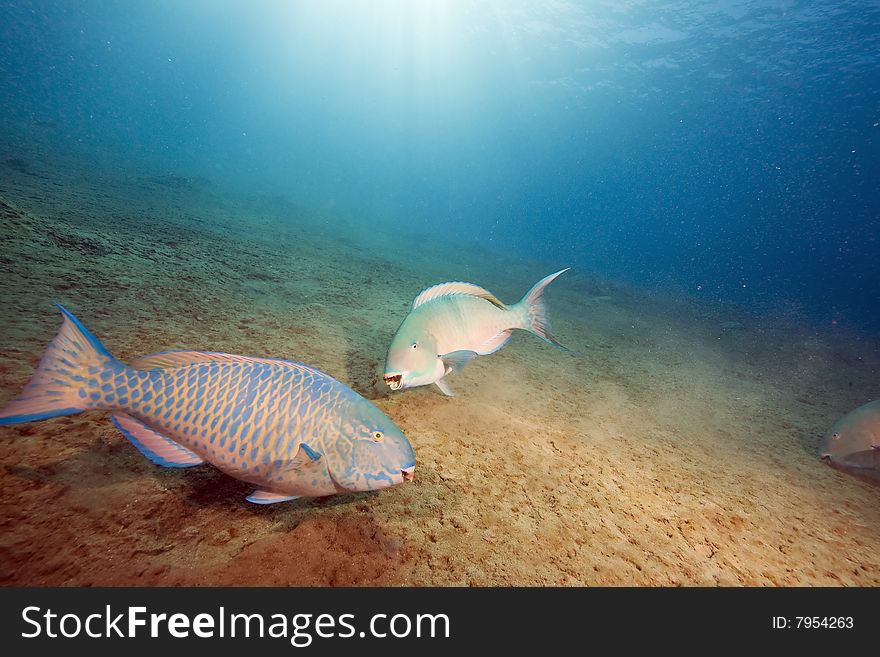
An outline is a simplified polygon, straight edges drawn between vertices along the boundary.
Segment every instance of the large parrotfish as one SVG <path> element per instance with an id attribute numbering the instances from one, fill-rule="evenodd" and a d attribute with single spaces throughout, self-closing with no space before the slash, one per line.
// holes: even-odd
<path id="1" fill-rule="evenodd" d="M 170 352 L 143 357 L 129 366 L 114 358 L 74 316 L 59 306 L 64 316 L 63 325 L 47 349 L 32 379 L 19 395 L 0 411 L 0 425 L 18 424 L 91 410 L 108 410 L 115 425 L 151 462 L 170 467 L 191 467 L 207 461 L 229 475 L 258 486 L 248 501 L 263 504 L 343 492 L 368 491 L 393 486 L 412 479 L 415 466 L 414 452 L 407 438 L 381 411 L 344 384 L 311 367 L 289 361 L 190 351 Z"/>
<path id="2" fill-rule="evenodd" d="M 386 358 L 384 381 L 393 391 L 435 383 L 445 395 L 453 395 L 444 377 L 460 370 L 478 355 L 492 354 L 505 345 L 515 328 L 528 331 L 566 351 L 552 334 L 543 297 L 546 286 L 568 269 L 564 269 L 542 279 L 517 303 L 507 306 L 488 291 L 471 283 L 457 282 L 443 283 L 427 288 L 417 296 L 392 341 Z"/>
<path id="3" fill-rule="evenodd" d="M 854 475 L 880 482 L 880 399 L 862 405 L 849 413 L 835 423 L 824 437 L 821 458 L 831 466 Z"/>

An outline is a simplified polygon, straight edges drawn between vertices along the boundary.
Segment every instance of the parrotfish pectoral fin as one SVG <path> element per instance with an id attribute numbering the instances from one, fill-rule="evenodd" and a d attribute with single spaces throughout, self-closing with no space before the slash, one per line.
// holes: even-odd
<path id="1" fill-rule="evenodd" d="M 477 352 L 469 350 L 462 350 L 439 356 L 445 365 L 446 373 L 454 373 L 459 372 L 472 360 L 478 355 Z"/>
<path id="2" fill-rule="evenodd" d="M 299 496 L 292 496 L 265 490 L 258 490 L 246 497 L 246 500 L 252 503 L 264 505 L 271 504 L 299 499 Z"/>
<path id="3" fill-rule="evenodd" d="M 200 465 L 204 462 L 197 454 L 160 434 L 139 420 L 125 413 L 116 412 L 111 414 L 111 419 L 119 431 L 143 454 L 155 464 L 167 467 L 183 468 Z"/>
<path id="4" fill-rule="evenodd" d="M 320 463 L 322 455 L 305 443 L 301 443 L 293 458 L 288 460 L 278 461 L 278 471 L 284 473 L 290 473 L 291 471 L 299 473 L 320 471 L 323 464 Z"/>
<path id="5" fill-rule="evenodd" d="M 435 384 L 440 390 L 444 395 L 451 397 L 455 396 L 454 392 L 450 389 L 447 382 L 442 379 L 440 379 L 434 382 Z"/>
<path id="6" fill-rule="evenodd" d="M 521 314 L 523 324 L 519 327 L 531 332 L 564 351 L 571 351 L 555 338 L 552 332 L 543 295 L 546 288 L 556 278 L 571 268 L 566 268 L 545 277 L 536 283 L 520 302 L 512 308 Z"/>
<path id="7" fill-rule="evenodd" d="M 301 449 L 306 453 L 310 460 L 315 461 L 319 460 L 321 457 L 321 455 L 309 446 L 307 443 L 304 442 L 300 444 Z"/>
<path id="8" fill-rule="evenodd" d="M 101 407 L 85 393 L 87 380 L 104 380 L 100 375 L 112 368 L 125 368 L 122 364 L 115 360 L 101 343 L 67 310 L 58 305 L 63 315 L 63 324 L 47 348 L 34 374 L 19 396 L 8 403 L 0 412 L 0 425 L 17 424 L 77 413 L 89 408 Z"/>

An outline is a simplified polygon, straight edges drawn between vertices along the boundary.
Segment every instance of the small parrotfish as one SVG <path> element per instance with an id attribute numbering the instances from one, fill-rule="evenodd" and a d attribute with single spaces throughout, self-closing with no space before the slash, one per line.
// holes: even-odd
<path id="1" fill-rule="evenodd" d="M 542 279 L 517 303 L 507 306 L 486 290 L 476 285 L 462 282 L 447 282 L 427 288 L 417 296 L 392 341 L 386 358 L 384 381 L 393 391 L 435 383 L 446 396 L 454 395 L 443 377 L 463 369 L 475 356 L 492 354 L 505 345 L 514 329 L 526 330 L 567 351 L 552 334 L 543 297 L 546 286 L 568 269 L 564 269 Z"/>
<path id="2" fill-rule="evenodd" d="M 837 421 L 825 435 L 821 458 L 831 466 L 862 478 L 880 480 L 880 400 L 864 404 Z"/>
<path id="3" fill-rule="evenodd" d="M 413 479 L 415 464 L 413 449 L 404 434 L 376 407 L 342 383 L 311 367 L 289 361 L 190 351 L 167 352 L 143 357 L 128 366 L 113 357 L 72 314 L 60 306 L 64 322 L 23 392 L 0 410 L 0 425 L 18 424 L 93 410 L 108 410 L 113 423 L 132 444 L 154 463 L 169 467 L 192 467 L 207 461 L 232 477 L 257 485 L 257 490 L 246 499 L 264 505 L 293 499 L 386 488 Z"/>

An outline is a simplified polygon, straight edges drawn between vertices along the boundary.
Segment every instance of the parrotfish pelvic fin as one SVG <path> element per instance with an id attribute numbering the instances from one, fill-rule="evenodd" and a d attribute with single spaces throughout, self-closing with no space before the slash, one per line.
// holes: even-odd
<path id="1" fill-rule="evenodd" d="M 445 395 L 451 397 L 455 396 L 455 394 L 450 388 L 447 382 L 443 379 L 440 379 L 434 382 L 440 391 Z"/>
<path id="2" fill-rule="evenodd" d="M 267 490 L 257 489 L 251 495 L 247 496 L 246 500 L 252 503 L 264 505 L 277 503 L 299 499 L 299 496 L 292 496 Z"/>
<path id="3" fill-rule="evenodd" d="M 48 346 L 32 378 L 19 395 L 7 404 L 0 412 L 0 425 L 18 424 L 78 413 L 89 408 L 100 408 L 100 402 L 86 394 L 87 382 L 105 378 L 108 370 L 121 370 L 126 367 L 114 358 L 107 350 L 74 316 L 61 306 L 56 304 L 63 314 L 63 324 Z"/>

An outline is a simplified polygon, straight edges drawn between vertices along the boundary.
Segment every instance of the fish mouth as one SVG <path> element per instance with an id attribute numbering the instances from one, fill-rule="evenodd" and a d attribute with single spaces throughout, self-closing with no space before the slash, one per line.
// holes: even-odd
<path id="1" fill-rule="evenodd" d="M 410 482 L 414 480 L 414 475 L 415 465 L 401 470 L 402 477 L 404 482 Z"/>
<path id="2" fill-rule="evenodd" d="M 827 452 L 826 453 L 822 453 L 820 456 L 820 460 L 824 462 L 829 463 L 831 460 L 831 454 Z"/>
<path id="3" fill-rule="evenodd" d="M 402 374 L 384 374 L 384 382 L 393 390 L 398 390 L 402 388 Z"/>

